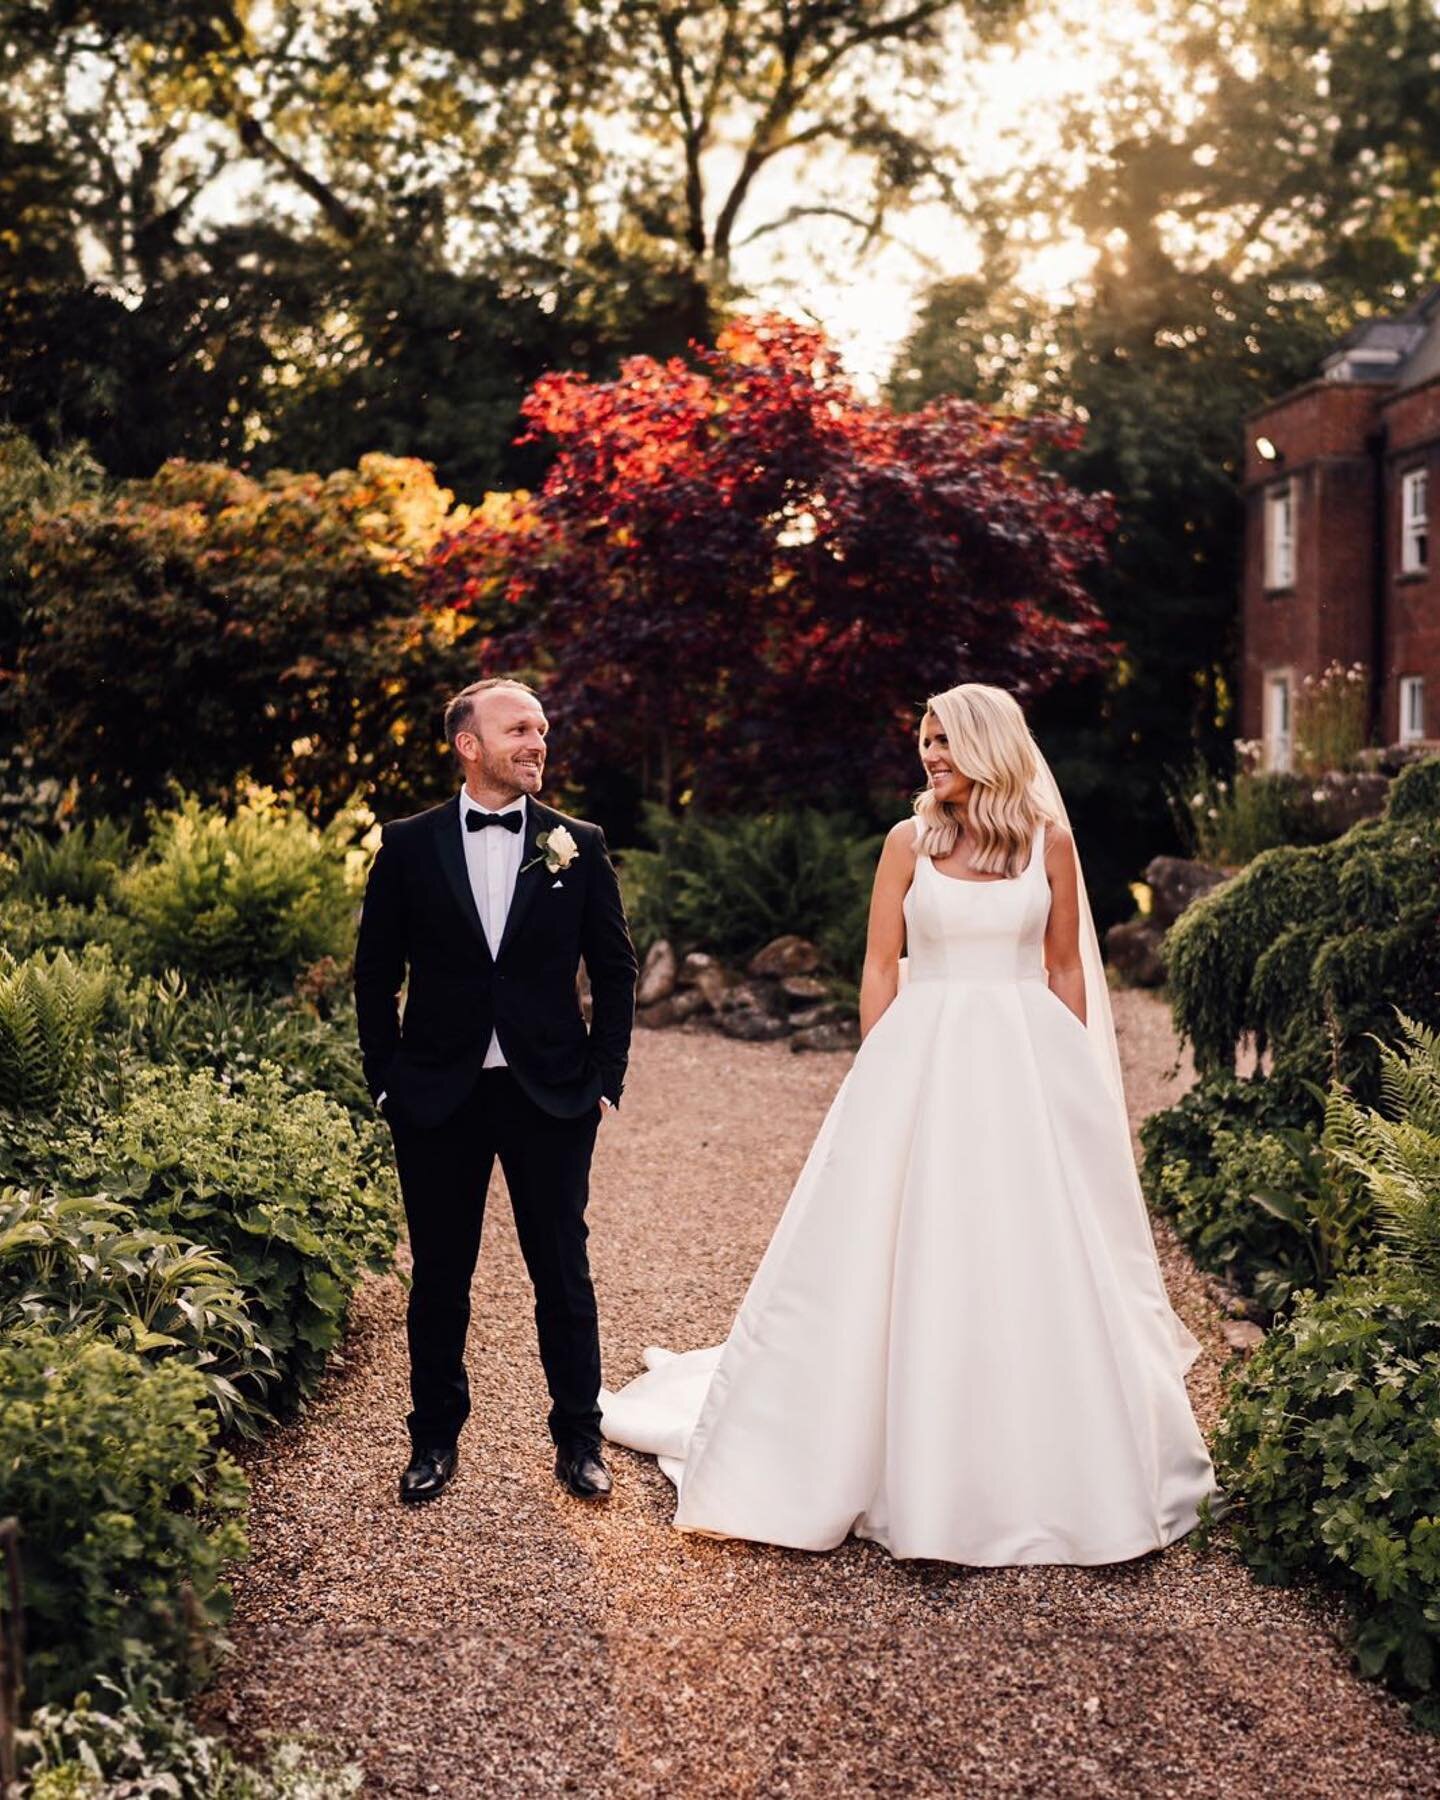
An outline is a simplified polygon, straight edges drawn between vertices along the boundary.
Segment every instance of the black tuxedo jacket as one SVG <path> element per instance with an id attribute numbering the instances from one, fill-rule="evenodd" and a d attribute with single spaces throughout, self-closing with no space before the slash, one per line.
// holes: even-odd
<path id="1" fill-rule="evenodd" d="M 527 1094 L 553 1117 L 576 1117 L 597 1105 L 602 1094 L 618 1105 L 628 1058 L 637 968 L 616 877 L 600 827 L 570 818 L 528 797 L 524 847 L 503 936 L 493 958 L 474 902 L 466 866 L 458 795 L 440 806 L 386 825 L 367 883 L 355 956 L 354 984 L 364 1075 L 372 1096 L 386 1093 L 385 1113 L 428 1127 L 440 1124 L 464 1102 L 480 1072 L 493 1027 L 511 1072 Z M 578 845 L 578 855 L 562 873 L 548 873 L 536 836 L 564 824 Z M 592 1021 L 587 1035 L 575 983 L 582 955 L 592 988 Z M 398 997 L 408 972 L 403 1018 Z"/>

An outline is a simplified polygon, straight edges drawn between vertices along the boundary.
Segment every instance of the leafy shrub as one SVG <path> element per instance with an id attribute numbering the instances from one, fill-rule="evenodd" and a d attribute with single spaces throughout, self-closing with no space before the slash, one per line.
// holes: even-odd
<path id="1" fill-rule="evenodd" d="M 1283 1307 L 1297 1288 L 1326 1286 L 1338 1271 L 1362 1260 L 1375 1238 L 1370 1212 L 1356 1181 L 1343 1179 L 1319 1147 L 1323 1094 L 1291 1080 L 1214 1074 L 1203 1078 L 1175 1105 L 1146 1119 L 1139 1128 L 1144 1154 L 1143 1180 L 1150 1203 L 1170 1218 L 1198 1263 L 1226 1278 L 1269 1312 Z"/>
<path id="2" fill-rule="evenodd" d="M 1310 798 L 1313 781 L 1293 776 L 1239 769 L 1231 780 L 1213 773 L 1203 761 L 1197 758 L 1183 774 L 1171 780 L 1170 807 L 1188 854 L 1219 866 L 1245 865 L 1263 851 L 1282 845 L 1309 845 L 1334 837 Z"/>
<path id="3" fill-rule="evenodd" d="M 200 1371 L 223 1423 L 253 1433 L 260 1416 L 252 1398 L 264 1391 L 273 1360 L 258 1338 L 232 1271 L 210 1250 L 168 1233 L 141 1227 L 127 1207 L 99 1196 L 63 1197 L 48 1192 L 0 1188 L 0 1337 L 31 1323 L 57 1333 L 90 1333 L 152 1360 L 178 1356 Z"/>
<path id="4" fill-rule="evenodd" d="M 140 1638 L 183 1665 L 188 1637 L 181 1588 L 188 1589 L 201 1620 L 223 1619 L 229 1599 L 219 1580 L 222 1564 L 245 1549 L 238 1515 L 247 1487 L 234 1462 L 213 1443 L 219 1426 L 200 1373 L 177 1360 L 155 1363 L 113 1344 L 25 1327 L 0 1347 L 0 1513 L 19 1517 L 25 1582 L 28 1692 L 39 1701 L 69 1698 L 97 1672 L 122 1666 L 126 1639 Z"/>
<path id="5" fill-rule="evenodd" d="M 179 1701 L 168 1692 L 163 1669 L 137 1646 L 117 1679 L 101 1675 L 94 1684 L 99 1696 L 84 1693 L 70 1710 L 55 1706 L 38 1709 L 20 1740 L 25 1800 L 102 1800 L 122 1794 L 130 1800 L 345 1800 L 359 1792 L 362 1774 L 355 1767 L 329 1768 L 305 1745 L 292 1739 L 274 1745 L 262 1767 L 243 1765 L 225 1744 L 196 1730 Z"/>
<path id="6" fill-rule="evenodd" d="M 316 1092 L 292 1093 L 279 1069 L 264 1063 L 234 1086 L 211 1073 L 127 1063 L 113 1089 L 96 1089 L 85 1118 L 70 1125 L 48 1151 L 32 1142 L 27 1148 L 46 1180 L 73 1191 L 101 1191 L 132 1206 L 143 1222 L 210 1246 L 235 1271 L 261 1339 L 275 1360 L 279 1400 L 314 1391 L 329 1352 L 338 1344 L 350 1295 L 365 1270 L 387 1268 L 394 1249 L 397 1213 L 393 1173 L 382 1126 L 357 1124 L 337 1103 Z"/>
<path id="7" fill-rule="evenodd" d="M 1436 927 L 1436 894 L 1440 892 L 1440 814 L 1423 809 L 1434 782 L 1419 764 L 1393 785 L 1384 819 L 1365 821 L 1329 845 L 1268 850 L 1232 881 L 1189 906 L 1164 939 L 1176 1024 L 1193 1046 L 1201 1073 L 1233 1068 L 1236 1045 L 1248 1031 L 1273 1052 L 1275 1071 L 1326 1085 L 1336 1076 L 1367 1101 L 1377 1092 L 1377 1044 L 1390 1036 L 1393 1003 L 1425 1024 L 1440 1023 L 1440 931 Z"/>
<path id="8" fill-rule="evenodd" d="M 210 1070 L 238 1088 L 265 1063 L 278 1068 L 289 1091 L 300 1095 L 318 1090 L 339 1101 L 359 1119 L 373 1120 L 374 1108 L 363 1079 L 348 975 L 343 994 L 336 995 L 306 971 L 307 993 L 316 992 L 324 1012 L 299 995 L 266 996 L 234 983 L 199 985 L 192 989 L 176 973 L 138 980 L 130 991 L 124 1034 L 129 1049 L 149 1061 L 178 1064 L 190 1070 Z"/>
<path id="9" fill-rule="evenodd" d="M 76 1084 L 89 1059 L 93 1032 L 111 990 L 113 975 L 107 960 L 97 955 L 75 961 L 63 949 L 49 956 L 40 951 L 19 964 L 7 951 L 0 950 L 0 1107 L 38 1111 L 52 1108 Z"/>
<path id="10" fill-rule="evenodd" d="M 1344 1277 L 1324 1299 L 1304 1292 L 1294 1313 L 1232 1377 L 1228 1406 L 1214 1449 L 1220 1483 L 1240 1505 L 1232 1516 L 1239 1549 L 1263 1579 L 1282 1583 L 1313 1575 L 1341 1589 L 1356 1615 L 1355 1651 L 1364 1674 L 1384 1677 L 1413 1702 L 1417 1721 L 1440 1730 L 1440 1432 L 1440 1309 L 1434 1289 L 1393 1273 Z"/>
<path id="11" fill-rule="evenodd" d="M 348 951 L 354 929 L 354 901 L 346 880 L 342 847 L 267 790 L 256 790 L 229 815 L 186 796 L 175 810 L 155 817 L 147 858 L 120 882 L 120 900 L 144 933 L 152 969 L 176 968 L 186 975 L 239 981 L 271 990 L 288 986 L 300 970 L 321 956 Z"/>
<path id="12" fill-rule="evenodd" d="M 724 956 L 746 956 L 776 936 L 794 931 L 817 941 L 839 972 L 856 974 L 862 957 L 871 881 L 881 839 L 862 835 L 855 823 L 822 811 L 794 810 L 712 822 L 696 816 L 673 817 L 657 808 L 647 814 L 647 827 L 657 847 L 652 851 L 627 850 L 622 861 L 627 907 L 641 949 L 660 936 L 669 936 L 683 948 L 700 947 Z"/>
<path id="13" fill-rule="evenodd" d="M 458 519 L 426 463 L 377 453 L 327 475 L 279 470 L 255 478 L 221 465 L 171 459 L 150 477 L 98 495 L 61 495 L 37 520 L 24 559 L 31 575 L 16 689 L 21 725 L 57 773 L 124 807 L 163 796 L 169 779 L 214 796 L 231 789 L 238 769 L 297 794 L 317 812 L 337 806 L 358 780 L 383 784 L 396 799 L 449 785 L 440 724 L 444 697 L 475 675 L 469 620 L 417 607 L 418 583 L 438 536 Z"/>
<path id="14" fill-rule="evenodd" d="M 14 841 L 9 852 L 16 865 L 10 884 L 11 892 L 23 899 L 48 903 L 66 902 L 87 908 L 112 895 L 119 875 L 133 853 L 128 829 L 102 817 L 90 824 L 75 827 L 54 838 L 32 830 L 21 834 Z"/>

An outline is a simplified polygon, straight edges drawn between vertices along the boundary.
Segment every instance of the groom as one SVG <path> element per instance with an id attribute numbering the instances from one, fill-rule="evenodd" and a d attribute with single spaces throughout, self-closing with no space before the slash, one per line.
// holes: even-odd
<path id="1" fill-rule="evenodd" d="M 519 681 L 477 681 L 450 700 L 443 723 L 465 779 L 457 798 L 386 827 L 368 879 L 355 957 L 355 998 L 365 1079 L 392 1132 L 414 1266 L 407 1316 L 412 1408 L 407 1420 L 413 1453 L 400 1481 L 400 1499 L 414 1503 L 439 1495 L 456 1471 L 458 1436 L 470 1409 L 464 1352 L 486 1190 L 497 1155 L 509 1190 L 520 1245 L 534 1289 L 540 1354 L 550 1394 L 557 1479 L 582 1499 L 607 1495 L 612 1483 L 600 1452 L 600 1363 L 596 1304 L 586 1256 L 588 1176 L 598 1122 L 620 1102 L 632 1028 L 636 961 L 603 831 L 539 803 L 549 725 L 535 692 Z M 592 990 L 592 1021 L 588 1037 L 576 994 L 577 966 L 583 956 Z M 409 974 L 402 1018 L 398 996 Z"/>

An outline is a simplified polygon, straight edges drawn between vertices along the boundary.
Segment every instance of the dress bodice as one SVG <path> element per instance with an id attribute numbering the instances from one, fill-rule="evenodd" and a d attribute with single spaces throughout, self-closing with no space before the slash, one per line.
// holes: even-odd
<path id="1" fill-rule="evenodd" d="M 918 851 L 913 879 L 904 899 L 907 945 L 907 981 L 1009 981 L 1044 979 L 1043 942 L 1050 909 L 1050 890 L 1044 867 L 1044 822 L 1036 827 L 1026 867 L 1016 877 L 979 880 L 944 875 L 923 851 Z"/>

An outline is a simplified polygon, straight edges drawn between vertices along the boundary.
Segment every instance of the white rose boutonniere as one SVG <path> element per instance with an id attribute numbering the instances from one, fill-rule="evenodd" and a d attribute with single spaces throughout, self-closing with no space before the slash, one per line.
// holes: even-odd
<path id="1" fill-rule="evenodd" d="M 537 834 L 535 842 L 542 854 L 523 866 L 527 869 L 543 859 L 548 873 L 554 874 L 567 870 L 578 856 L 579 847 L 566 827 L 558 826 L 549 831 Z"/>

